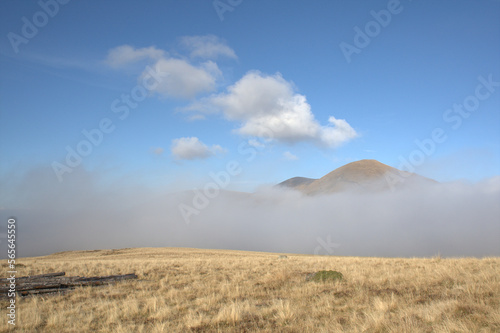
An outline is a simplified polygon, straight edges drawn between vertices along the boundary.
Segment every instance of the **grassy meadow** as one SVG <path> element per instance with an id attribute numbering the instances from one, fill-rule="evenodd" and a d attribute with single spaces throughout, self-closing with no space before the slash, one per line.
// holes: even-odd
<path id="1" fill-rule="evenodd" d="M 432 258 L 385 258 L 290 255 L 284 259 L 273 253 L 173 248 L 140 248 L 132 249 L 66 252 L 42 257 L 20 258 L 17 277 L 23 276 L 65 271 L 67 276 L 91 276 L 136 273 L 140 279 L 99 287 L 81 287 L 62 295 L 47 295 L 17 299 L 17 332 L 469 332 L 500 332 L 500 258 L 460 258 L 456 259 Z M 343 281 L 325 282 L 305 281 L 308 274 L 321 270 L 336 270 L 344 275 Z M 7 300 L 1 300 L 2 324 L 0 332 L 10 332 L 6 314 Z M 2 272 L 6 271 L 6 260 L 1 260 Z"/>

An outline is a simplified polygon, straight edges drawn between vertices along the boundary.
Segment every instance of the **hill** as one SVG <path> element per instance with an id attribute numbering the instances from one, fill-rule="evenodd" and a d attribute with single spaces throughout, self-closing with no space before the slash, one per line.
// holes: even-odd
<path id="1" fill-rule="evenodd" d="M 310 195 L 331 193 L 349 190 L 351 191 L 372 192 L 406 188 L 413 185 L 424 183 L 437 183 L 435 181 L 416 174 L 403 171 L 394 168 L 375 160 L 366 159 L 347 164 L 332 171 L 319 179 L 315 179 L 296 177 L 286 180 L 278 185 L 293 188 Z"/>
<path id="2" fill-rule="evenodd" d="M 317 180 L 317 179 L 308 178 L 304 177 L 293 177 L 278 184 L 278 186 L 285 187 L 290 187 L 292 188 L 300 186 L 305 186 Z"/>

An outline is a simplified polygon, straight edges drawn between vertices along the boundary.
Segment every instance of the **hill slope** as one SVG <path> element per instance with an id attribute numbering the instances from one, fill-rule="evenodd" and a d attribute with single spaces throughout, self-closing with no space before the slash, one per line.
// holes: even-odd
<path id="1" fill-rule="evenodd" d="M 294 177 L 279 184 L 281 185 L 296 189 L 306 194 L 321 194 L 337 192 L 349 190 L 352 191 L 381 191 L 404 188 L 421 183 L 436 183 L 435 181 L 415 174 L 399 170 L 384 164 L 375 160 L 362 160 L 350 163 L 336 169 L 319 179 L 314 180 L 308 178 Z M 306 179 L 310 181 L 297 181 L 297 179 Z"/>
<path id="2" fill-rule="evenodd" d="M 295 187 L 301 186 L 305 186 L 317 180 L 317 179 L 302 177 L 293 177 L 278 184 L 278 186 L 294 188 Z"/>

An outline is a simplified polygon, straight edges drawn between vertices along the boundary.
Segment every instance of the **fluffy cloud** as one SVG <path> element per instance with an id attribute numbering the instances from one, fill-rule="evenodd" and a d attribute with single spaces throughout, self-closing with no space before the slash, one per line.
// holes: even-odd
<path id="1" fill-rule="evenodd" d="M 216 36 L 212 35 L 208 35 L 204 36 L 186 36 L 181 38 L 181 44 L 189 50 L 190 50 L 190 56 L 193 58 L 216 59 L 220 56 L 223 56 L 236 59 L 237 57 L 233 49 L 226 45 L 226 43 Z"/>
<path id="2" fill-rule="evenodd" d="M 336 147 L 356 137 L 357 133 L 345 120 L 329 117 L 329 125 L 323 126 L 315 119 L 310 106 L 307 102 L 305 96 L 295 93 L 293 85 L 282 78 L 280 74 L 269 76 L 256 71 L 248 73 L 236 83 L 228 88 L 226 93 L 219 94 L 206 99 L 196 105 L 194 104 L 188 109 L 209 112 L 216 110 L 221 110 L 227 119 L 241 122 L 241 127 L 236 131 L 242 135 L 273 139 L 287 143 L 293 143 L 303 141 L 311 141 L 323 146 Z"/>
<path id="3" fill-rule="evenodd" d="M 167 97 L 189 99 L 193 98 L 199 94 L 211 92 L 215 89 L 217 79 L 221 77 L 222 73 L 215 62 L 209 61 L 197 64 L 194 64 L 185 59 L 169 57 L 165 51 L 152 47 L 136 49 L 128 45 L 123 45 L 109 50 L 106 63 L 117 70 L 147 59 L 157 72 L 161 74 L 162 80 L 152 91 L 158 93 L 160 96 Z M 141 74 L 140 78 L 145 75 L 149 75 L 147 70 Z"/>
<path id="4" fill-rule="evenodd" d="M 356 137 L 358 133 L 344 120 L 331 116 L 326 125 L 321 125 L 315 118 L 305 96 L 295 92 L 294 86 L 279 74 L 267 75 L 252 70 L 234 84 L 228 87 L 226 92 L 207 97 L 193 103 L 184 110 L 197 111 L 205 114 L 222 112 L 227 119 L 242 124 L 236 131 L 240 135 L 287 143 L 307 141 L 328 147 L 336 147 Z M 152 91 L 163 97 L 187 99 L 192 99 L 201 94 L 213 92 L 216 88 L 217 80 L 222 77 L 222 73 L 216 63 L 210 60 L 200 63 L 194 63 L 190 60 L 170 57 L 167 53 L 154 47 L 135 49 L 128 45 L 122 45 L 109 51 L 107 63 L 114 68 L 122 67 L 143 60 L 149 60 L 157 73 L 161 73 L 162 79 Z M 182 37 L 181 43 L 191 51 L 190 58 L 216 58 L 220 56 L 236 58 L 235 52 L 215 35 Z M 197 113 L 191 120 L 201 119 L 204 115 Z M 148 71 L 144 71 L 140 77 L 146 75 Z"/>
<path id="5" fill-rule="evenodd" d="M 155 63 L 154 68 L 157 73 L 163 73 L 163 80 L 152 90 L 165 97 L 169 97 L 189 99 L 194 97 L 199 94 L 214 91 L 217 77 L 222 74 L 215 63 L 211 62 L 205 63 L 197 67 L 182 59 L 168 58 L 169 59 L 162 58 Z M 144 75 L 148 72 L 144 72 Z"/>
<path id="6" fill-rule="evenodd" d="M 165 53 L 164 51 L 158 49 L 153 46 L 152 47 L 136 49 L 129 45 L 123 45 L 114 48 L 109 51 L 106 61 L 107 64 L 114 68 L 118 68 L 139 61 L 146 59 L 156 60 L 164 57 Z"/>
<path id="7" fill-rule="evenodd" d="M 185 160 L 204 159 L 214 155 L 225 151 L 221 146 L 217 145 L 213 145 L 209 147 L 198 139 L 197 137 L 185 137 L 181 138 L 175 139 L 172 142 L 171 151 L 174 157 L 179 160 Z"/>
<path id="8" fill-rule="evenodd" d="M 358 136 L 355 130 L 343 119 L 337 119 L 331 115 L 327 121 L 331 124 L 330 126 L 322 127 L 321 137 L 321 141 L 325 143 L 329 146 L 336 146 L 344 142 L 354 138 Z"/>

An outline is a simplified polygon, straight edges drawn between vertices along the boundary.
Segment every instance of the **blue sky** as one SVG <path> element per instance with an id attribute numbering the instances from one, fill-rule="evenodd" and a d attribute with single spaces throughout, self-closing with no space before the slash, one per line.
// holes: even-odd
<path id="1" fill-rule="evenodd" d="M 276 183 L 294 176 L 319 177 L 349 162 L 369 158 L 400 168 L 403 160 L 416 172 L 439 181 L 467 180 L 473 182 L 500 175 L 500 2 L 495 0 L 459 1 L 290 1 L 109 1 L 91 2 L 43 0 L 39 2 L 6 0 L 0 3 L 1 36 L 0 43 L 0 179 L 4 185 L 23 178 L 31 169 L 46 168 L 51 170 L 47 183 L 65 182 L 79 169 L 100 174 L 102 186 L 120 179 L 129 179 L 140 184 L 175 191 L 194 187 L 208 179 L 210 173 L 225 170 L 229 161 L 238 161 L 242 171 L 227 188 L 251 192 L 260 185 Z M 67 149 L 92 149 L 74 168 L 67 164 Z M 108 132 L 94 137 L 94 145 L 81 133 L 99 128 L 103 121 Z M 121 96 L 138 93 L 127 107 Z M 162 80 L 156 82 L 149 72 L 154 71 Z"/>

